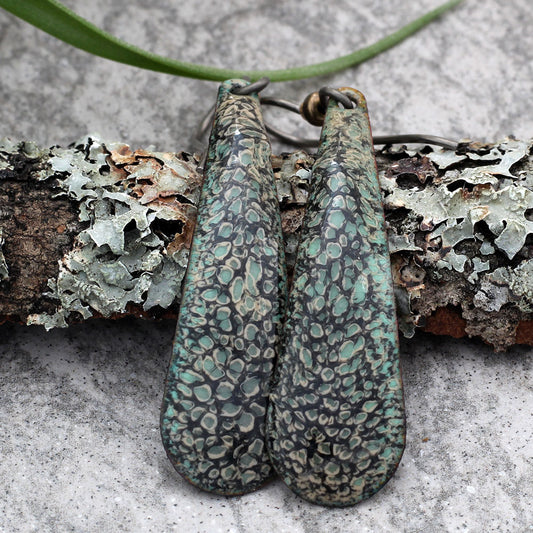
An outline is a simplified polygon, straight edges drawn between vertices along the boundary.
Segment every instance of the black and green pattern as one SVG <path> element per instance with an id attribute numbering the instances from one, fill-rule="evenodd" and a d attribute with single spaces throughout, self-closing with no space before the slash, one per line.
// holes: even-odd
<path id="1" fill-rule="evenodd" d="M 278 343 L 286 290 L 280 216 L 270 158 L 270 145 L 264 129 L 257 95 L 239 96 L 232 93 L 232 87 L 248 84 L 240 80 L 228 80 L 220 88 L 195 232 L 192 245 L 162 408 L 161 427 L 163 442 L 169 458 L 177 471 L 193 484 L 205 490 L 228 495 L 245 493 L 257 488 L 273 475 L 266 448 L 265 433 L 267 400 Z"/>
<path id="2" fill-rule="evenodd" d="M 345 89 L 357 102 L 355 109 L 341 109 L 333 100 L 329 104 L 318 156 L 313 169 L 313 184 L 298 253 L 293 287 L 289 299 L 282 349 L 268 412 L 268 443 L 272 462 L 285 483 L 297 494 L 314 503 L 335 506 L 352 505 L 372 495 L 386 483 L 397 467 L 404 449 L 405 427 L 394 298 L 383 212 L 365 100 L 357 91 Z"/>

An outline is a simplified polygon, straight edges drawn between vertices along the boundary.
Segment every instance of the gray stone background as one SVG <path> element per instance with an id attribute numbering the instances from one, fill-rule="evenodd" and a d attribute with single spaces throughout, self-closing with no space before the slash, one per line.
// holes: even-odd
<path id="1" fill-rule="evenodd" d="M 276 481 L 254 494 L 231 499 L 200 493 L 177 476 L 167 460 L 158 435 L 158 411 L 173 332 L 173 324 L 99 321 L 59 331 L 3 325 L 0 330 L 0 531 L 75 532 L 354 532 L 533 531 L 533 350 L 519 346 L 504 354 L 495 354 L 484 344 L 419 335 L 403 343 L 402 356 L 408 418 L 408 446 L 397 474 L 378 495 L 353 508 L 334 510 L 306 504 Z M 351 85 L 366 93 L 375 134 L 421 131 L 450 137 L 494 141 L 511 134 L 523 139 L 533 135 L 533 12 L 530 0 L 466 0 L 460 7 L 399 46 L 357 68 L 330 77 L 271 86 L 267 92 L 298 100 L 321 85 Z M 92 131 L 104 138 L 171 151 L 187 148 L 204 108 L 213 101 L 217 84 L 156 74 L 113 63 L 76 51 L 0 10 L 0 136 L 37 141 L 40 145 L 67 144 Z M 194 62 L 243 68 L 280 68 L 332 58 L 372 42 L 439 4 L 439 0 L 377 0 L 372 2 L 303 0 L 215 1 L 68 0 L 69 7 L 115 35 L 154 52 Z M 287 129 L 301 130 L 293 117 L 274 113 L 268 116 Z"/>

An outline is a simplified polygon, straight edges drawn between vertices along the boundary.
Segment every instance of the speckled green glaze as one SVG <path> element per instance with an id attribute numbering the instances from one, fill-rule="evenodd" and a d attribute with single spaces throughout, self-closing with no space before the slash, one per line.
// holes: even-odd
<path id="1" fill-rule="evenodd" d="M 366 104 L 363 96 L 352 89 L 345 89 L 358 103 L 354 110 L 342 109 L 333 102 L 329 104 L 317 160 L 313 168 L 312 187 L 296 264 L 294 283 L 289 299 L 284 335 L 284 347 L 281 351 L 268 412 L 268 443 L 271 460 L 284 482 L 301 497 L 314 503 L 331 506 L 348 506 L 367 498 L 380 489 L 394 473 L 401 458 L 405 440 L 405 425 L 395 309 L 387 240 Z"/>
<path id="2" fill-rule="evenodd" d="M 180 309 L 173 351 L 168 373 L 161 414 L 161 433 L 167 454 L 177 471 L 193 484 L 204 490 L 227 495 L 242 494 L 256 489 L 274 474 L 269 461 L 265 441 L 266 410 L 269 388 L 278 347 L 286 290 L 281 223 L 270 159 L 270 145 L 264 129 L 258 95 L 240 96 L 231 93 L 232 87 L 249 83 L 241 80 L 228 80 L 221 85 L 210 143 L 204 183 L 198 209 L 198 215 Z"/>

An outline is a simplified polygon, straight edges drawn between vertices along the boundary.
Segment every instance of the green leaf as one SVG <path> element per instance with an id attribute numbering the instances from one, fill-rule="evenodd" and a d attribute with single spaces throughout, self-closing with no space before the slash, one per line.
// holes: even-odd
<path id="1" fill-rule="evenodd" d="M 336 59 L 310 65 L 278 70 L 251 71 L 227 69 L 194 64 L 168 58 L 151 53 L 125 42 L 102 30 L 73 12 L 56 0 L 0 0 L 0 6 L 20 18 L 55 37 L 71 45 L 98 56 L 137 67 L 170 74 L 206 80 L 221 81 L 226 79 L 247 76 L 253 81 L 267 75 L 273 81 L 287 81 L 325 75 L 340 71 L 359 64 L 391 48 L 422 28 L 447 11 L 458 4 L 463 0 L 452 0 L 445 3 L 377 42 L 371 45 Z"/>

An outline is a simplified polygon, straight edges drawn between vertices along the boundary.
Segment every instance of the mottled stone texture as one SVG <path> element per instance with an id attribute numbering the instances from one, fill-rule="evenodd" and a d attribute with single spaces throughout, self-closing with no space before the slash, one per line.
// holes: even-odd
<path id="1" fill-rule="evenodd" d="M 351 505 L 372 495 L 384 485 L 396 469 L 404 449 L 405 430 L 396 320 L 391 272 L 383 212 L 366 106 L 363 96 L 356 91 L 345 89 L 358 102 L 353 109 L 340 109 L 335 101 L 330 101 L 317 158 L 312 171 L 312 189 L 304 221 L 296 263 L 293 286 L 290 294 L 281 352 L 269 409 L 269 445 L 273 464 L 285 483 L 300 496 L 315 503 L 338 506 Z"/>
<path id="2" fill-rule="evenodd" d="M 238 80 L 230 80 L 221 86 L 208 155 L 207 167 L 180 308 L 173 353 L 167 379 L 161 418 L 162 437 L 168 455 L 177 471 L 200 488 L 222 494 L 239 494 L 256 489 L 273 475 L 265 444 L 265 423 L 267 399 L 278 343 L 286 286 L 280 216 L 270 161 L 270 145 L 264 129 L 257 95 L 237 96 L 231 90 L 246 83 Z"/>

